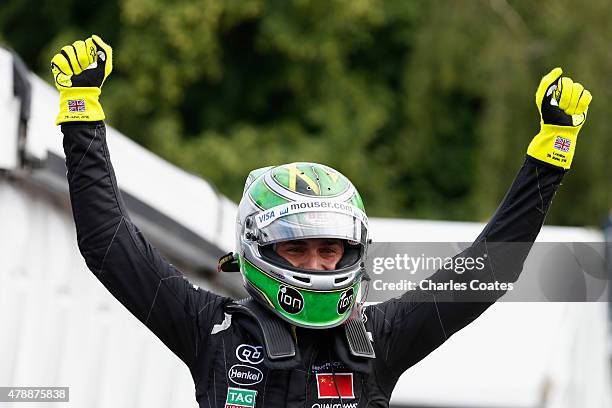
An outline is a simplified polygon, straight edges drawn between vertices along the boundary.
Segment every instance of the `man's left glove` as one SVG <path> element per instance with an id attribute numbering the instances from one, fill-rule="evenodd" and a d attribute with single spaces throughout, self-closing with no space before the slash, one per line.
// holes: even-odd
<path id="1" fill-rule="evenodd" d="M 100 37 L 94 35 L 84 41 L 76 41 L 71 45 L 64 46 L 61 51 L 52 58 L 51 67 L 56 87 L 60 92 L 60 111 L 56 120 L 56 124 L 74 121 L 98 121 L 106 118 L 99 101 L 102 85 L 112 70 L 112 48 L 102 41 Z"/>
<path id="2" fill-rule="evenodd" d="M 573 158 L 578 134 L 586 119 L 588 107 L 592 99 L 591 93 L 580 84 L 573 82 L 569 77 L 561 77 L 563 72 L 561 68 L 555 68 L 543 77 L 536 92 L 536 104 L 540 113 L 541 121 L 541 129 L 531 142 L 527 151 L 528 155 L 540 160 L 569 170 Z"/>

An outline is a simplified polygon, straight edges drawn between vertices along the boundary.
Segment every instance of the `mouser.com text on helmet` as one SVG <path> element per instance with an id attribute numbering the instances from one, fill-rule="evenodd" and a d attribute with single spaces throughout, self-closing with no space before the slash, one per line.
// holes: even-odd
<path id="1" fill-rule="evenodd" d="M 303 202 L 290 203 L 290 210 L 320 208 L 328 208 L 341 210 L 349 212 L 352 212 L 353 208 L 351 205 L 346 204 L 337 202 L 325 201 L 307 201 Z"/>
<path id="2" fill-rule="evenodd" d="M 326 200 L 308 200 L 306 201 L 300 201 L 283 204 L 264 211 L 259 212 L 256 216 L 256 220 L 258 227 L 262 228 L 270 224 L 277 219 L 288 215 L 314 211 L 327 211 L 339 213 L 354 217 L 367 224 L 367 218 L 361 209 L 350 204 L 342 202 Z"/>

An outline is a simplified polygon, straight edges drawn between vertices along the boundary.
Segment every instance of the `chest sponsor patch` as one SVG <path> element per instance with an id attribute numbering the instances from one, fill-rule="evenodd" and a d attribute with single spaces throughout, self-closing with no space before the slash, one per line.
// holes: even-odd
<path id="1" fill-rule="evenodd" d="M 340 371 L 346 369 L 344 363 L 338 361 L 334 361 L 332 362 L 326 362 L 318 364 L 314 363 L 316 364 L 311 365 L 311 371 L 314 373 L 336 371 Z"/>
<path id="2" fill-rule="evenodd" d="M 257 391 L 255 390 L 251 390 L 238 388 L 228 387 L 227 399 L 226 400 L 225 408 L 254 408 L 256 399 Z"/>
<path id="3" fill-rule="evenodd" d="M 250 366 L 242 364 L 235 364 L 229 369 L 228 373 L 228 377 L 232 382 L 236 384 L 245 386 L 254 385 L 260 383 L 263 379 L 263 375 L 262 371 L 255 367 Z"/>
<path id="4" fill-rule="evenodd" d="M 240 344 L 236 349 L 236 356 L 241 362 L 248 363 L 255 365 L 260 364 L 263 360 L 263 346 L 255 346 L 247 344 Z"/>
<path id="5" fill-rule="evenodd" d="M 341 398 L 351 399 L 355 398 L 353 386 L 353 373 L 316 373 L 318 398 L 336 398 L 343 397 Z"/>
<path id="6" fill-rule="evenodd" d="M 334 403 L 315 403 L 311 405 L 311 408 L 356 408 L 359 402 L 345 403 L 343 401 L 342 405 L 340 402 Z"/>

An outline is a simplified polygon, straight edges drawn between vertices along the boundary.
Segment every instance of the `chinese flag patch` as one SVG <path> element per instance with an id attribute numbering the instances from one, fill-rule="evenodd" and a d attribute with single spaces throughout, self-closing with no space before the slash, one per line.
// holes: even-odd
<path id="1" fill-rule="evenodd" d="M 350 399 L 354 398 L 353 379 L 353 373 L 336 373 L 335 375 L 330 373 L 316 373 L 318 394 L 318 398 L 338 398 L 340 397 Z M 333 381 L 335 376 L 335 382 Z"/>

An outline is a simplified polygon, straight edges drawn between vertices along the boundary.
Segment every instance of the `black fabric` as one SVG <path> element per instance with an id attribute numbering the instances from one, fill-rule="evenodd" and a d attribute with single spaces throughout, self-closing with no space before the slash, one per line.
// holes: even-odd
<path id="1" fill-rule="evenodd" d="M 545 124 L 549 124 L 563 126 L 573 126 L 573 121 L 572 116 L 567 114 L 557 106 L 550 103 L 553 97 L 553 92 L 549 93 L 550 89 L 554 87 L 557 88 L 558 82 L 561 78 L 561 75 L 555 79 L 551 85 L 547 89 L 541 102 L 541 109 L 542 119 Z"/>
<path id="2" fill-rule="evenodd" d="M 225 407 L 230 387 L 257 391 L 255 407 L 387 407 L 391 393 L 400 375 L 485 311 L 503 292 L 493 292 L 485 301 L 468 292 L 453 299 L 436 300 L 437 293 L 412 291 L 398 298 L 365 308 L 363 314 L 367 331 L 371 333 L 376 356 L 362 373 L 363 367 L 348 367 L 340 354 L 344 349 L 336 346 L 337 337 L 331 331 L 296 329 L 298 359 L 289 367 L 275 367 L 266 361 L 256 323 L 245 316 L 226 314 L 225 307 L 232 300 L 191 285 L 176 268 L 165 260 L 130 220 L 118 190 L 107 147 L 103 122 L 62 124 L 70 194 L 80 250 L 89 268 L 105 287 L 133 314 L 170 348 L 190 369 L 196 387 L 196 398 L 200 407 Z M 490 253 L 493 259 L 476 277 L 483 280 L 495 278 L 511 281 L 517 280 L 526 256 L 543 223 L 547 210 L 565 172 L 561 169 L 527 157 L 503 201 L 474 244 L 463 252 Z M 451 270 L 440 270 L 433 276 L 436 281 L 444 282 L 458 275 Z M 325 394 L 330 379 L 343 395 L 341 400 Z M 526 243 L 511 253 L 494 244 L 500 242 Z M 509 263 L 508 268 L 495 268 L 503 263 Z"/>

